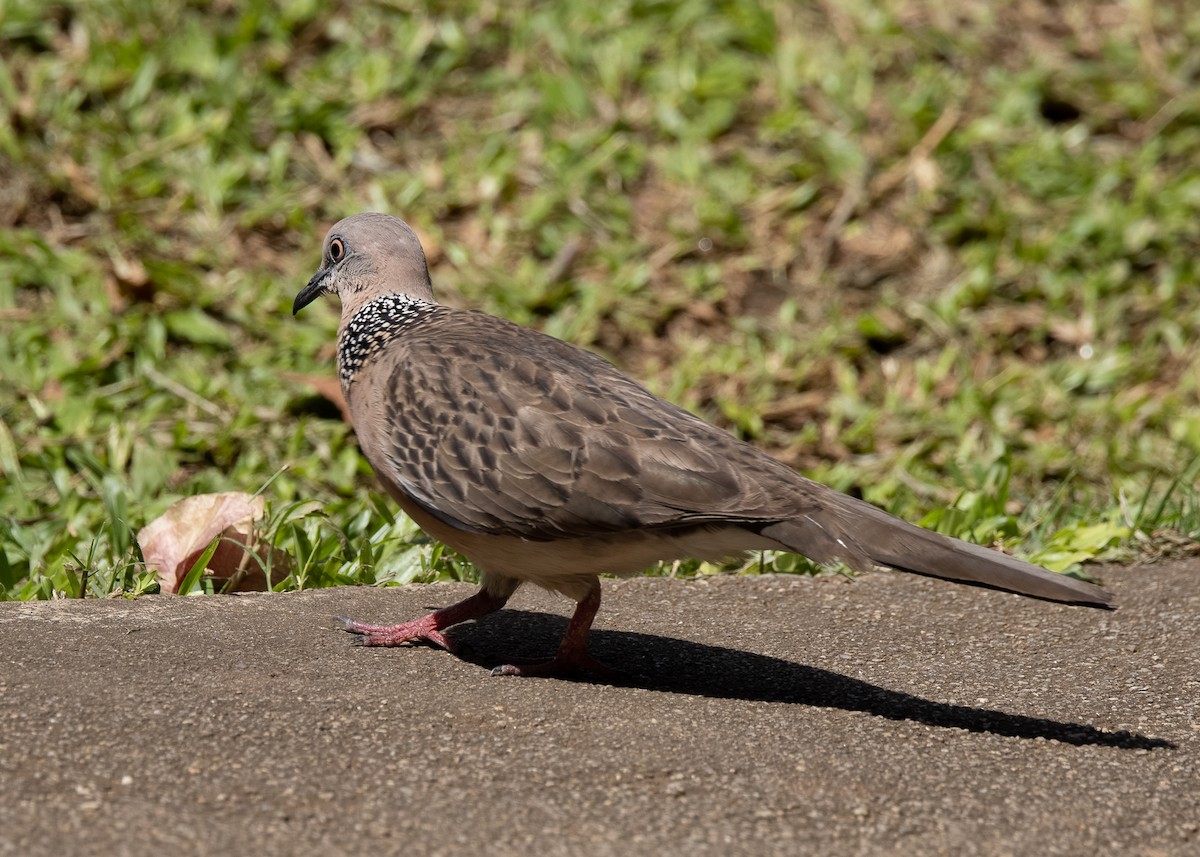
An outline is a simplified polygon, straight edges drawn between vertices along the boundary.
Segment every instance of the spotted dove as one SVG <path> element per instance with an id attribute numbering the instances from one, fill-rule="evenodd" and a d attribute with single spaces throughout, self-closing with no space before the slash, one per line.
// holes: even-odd
<path id="1" fill-rule="evenodd" d="M 599 574 L 630 575 L 658 561 L 689 557 L 717 559 L 760 548 L 796 552 L 822 564 L 839 562 L 858 570 L 885 567 L 1079 605 L 1107 607 L 1112 595 L 1096 586 L 918 527 L 797 474 L 793 469 L 650 392 L 598 356 L 547 335 L 480 312 L 448 308 L 435 302 L 424 254 L 417 236 L 402 220 L 369 212 L 336 223 L 324 240 L 322 266 L 295 298 L 294 314 L 322 294 L 337 294 L 342 306 L 337 353 L 341 384 L 362 450 L 390 495 L 428 534 L 469 558 L 482 574 L 479 592 L 454 605 L 399 625 L 374 625 L 340 619 L 361 645 L 390 646 L 423 640 L 453 650 L 444 628 L 497 611 L 526 580 L 578 602 L 556 657 L 543 663 L 496 667 L 496 675 L 550 675 L 581 670 L 604 674 L 610 670 L 587 652 L 586 638 L 600 602 Z"/>

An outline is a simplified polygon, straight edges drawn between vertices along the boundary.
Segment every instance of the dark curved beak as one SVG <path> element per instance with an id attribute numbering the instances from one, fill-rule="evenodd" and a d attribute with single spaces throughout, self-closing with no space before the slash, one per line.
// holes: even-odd
<path id="1" fill-rule="evenodd" d="M 293 312 L 294 316 L 303 308 L 327 291 L 325 284 L 330 272 L 323 268 L 314 275 L 303 289 L 297 294 L 293 306 Z"/>

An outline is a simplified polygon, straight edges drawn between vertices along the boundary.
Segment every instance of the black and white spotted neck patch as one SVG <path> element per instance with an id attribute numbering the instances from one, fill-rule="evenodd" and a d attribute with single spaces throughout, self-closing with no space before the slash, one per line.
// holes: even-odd
<path id="1" fill-rule="evenodd" d="M 347 386 L 362 367 L 373 355 L 414 325 L 419 324 L 440 313 L 445 309 L 438 304 L 401 294 L 392 294 L 378 298 L 360 307 L 342 333 L 338 347 L 338 362 L 340 378 L 343 386 Z"/>

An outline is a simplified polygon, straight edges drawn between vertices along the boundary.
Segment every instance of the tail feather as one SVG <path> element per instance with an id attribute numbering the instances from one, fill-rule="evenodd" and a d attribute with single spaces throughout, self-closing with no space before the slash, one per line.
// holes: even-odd
<path id="1" fill-rule="evenodd" d="M 1113 595 L 1093 584 L 1065 576 L 995 551 L 909 524 L 869 504 L 829 490 L 819 508 L 801 517 L 769 525 L 761 530 L 761 534 L 819 563 L 839 561 L 860 571 L 879 566 L 976 585 L 1005 590 L 1037 598 L 1087 606 L 1110 607 Z"/>

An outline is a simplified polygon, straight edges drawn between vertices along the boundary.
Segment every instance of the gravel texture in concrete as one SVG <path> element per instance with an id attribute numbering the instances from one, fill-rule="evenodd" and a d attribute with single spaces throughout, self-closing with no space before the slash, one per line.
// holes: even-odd
<path id="1" fill-rule="evenodd" d="M 1200 855 L 1200 565 L 1183 561 L 1098 571 L 1119 600 L 1116 612 L 1067 607 L 895 573 L 857 578 L 741 577 L 607 581 L 592 649 L 631 675 L 629 684 L 492 677 L 485 668 L 510 659 L 552 654 L 571 605 L 536 590 L 521 590 L 505 611 L 452 632 L 469 650 L 463 659 L 432 648 L 355 649 L 329 618 L 339 613 L 370 621 L 400 621 L 464 596 L 471 587 L 451 585 L 219 597 L 0 603 L 0 855 L 536 855 L 929 854 Z"/>

